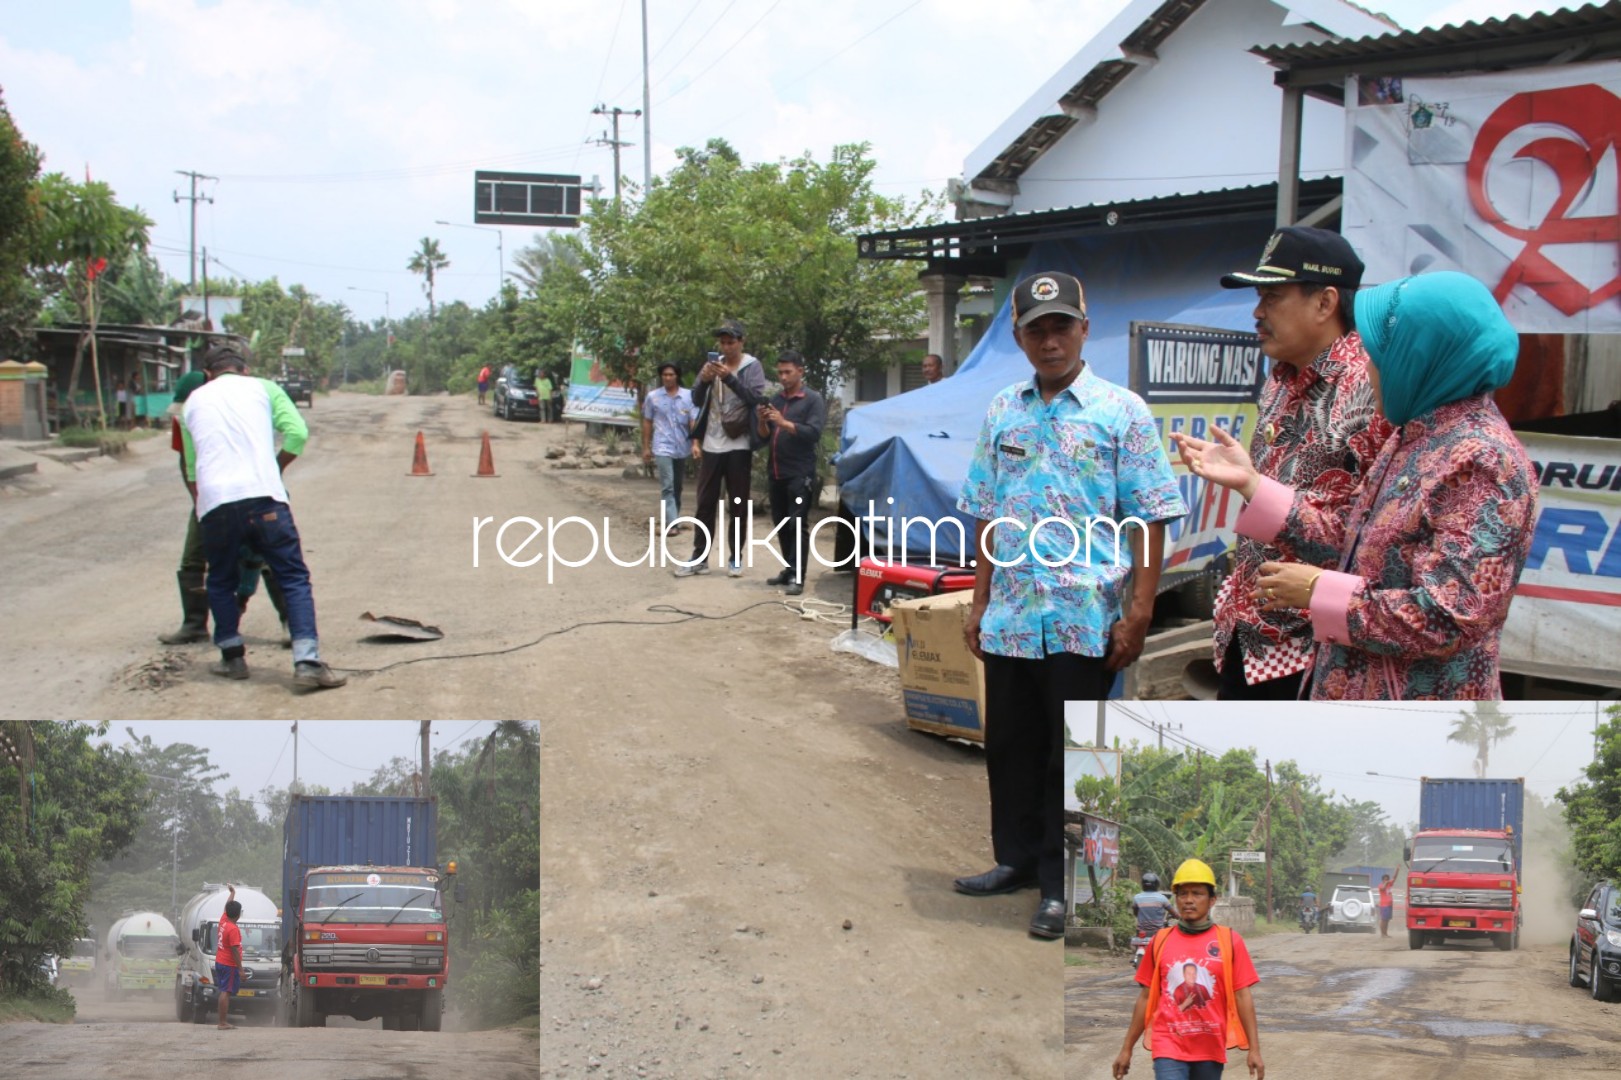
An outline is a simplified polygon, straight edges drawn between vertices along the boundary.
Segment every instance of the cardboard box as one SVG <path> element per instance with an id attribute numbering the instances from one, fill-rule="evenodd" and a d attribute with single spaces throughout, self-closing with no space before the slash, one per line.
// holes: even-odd
<path id="1" fill-rule="evenodd" d="M 972 600 L 972 591 L 956 591 L 922 598 L 896 601 L 891 608 L 906 719 L 910 728 L 984 743 L 985 687 L 983 664 L 968 649 L 962 632 Z"/>

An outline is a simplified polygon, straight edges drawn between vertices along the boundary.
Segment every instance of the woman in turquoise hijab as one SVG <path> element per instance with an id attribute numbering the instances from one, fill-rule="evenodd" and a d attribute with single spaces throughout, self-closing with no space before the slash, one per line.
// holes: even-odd
<path id="1" fill-rule="evenodd" d="M 1356 322 L 1369 356 L 1382 413 L 1397 427 L 1349 501 L 1325 506 L 1256 472 L 1243 447 L 1223 431 L 1211 442 L 1173 434 L 1185 465 L 1207 480 L 1238 491 L 1249 502 L 1238 522 L 1238 532 L 1279 547 L 1291 561 L 1263 564 L 1256 594 L 1263 610 L 1304 609 L 1310 617 L 1318 647 L 1308 685 L 1315 699 L 1500 699 L 1498 654 L 1501 631 L 1527 555 L 1535 506 L 1535 480 L 1528 457 L 1490 396 L 1512 377 L 1519 349 L 1518 336 L 1485 286 L 1461 272 L 1440 272 L 1402 279 L 1362 291 L 1355 300 Z"/>

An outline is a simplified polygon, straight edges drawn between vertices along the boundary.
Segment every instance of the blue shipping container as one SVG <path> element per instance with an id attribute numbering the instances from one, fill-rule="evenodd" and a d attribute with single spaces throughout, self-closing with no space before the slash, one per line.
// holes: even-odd
<path id="1" fill-rule="evenodd" d="M 282 928 L 283 942 L 293 942 L 299 891 L 306 869 L 317 866 L 354 865 L 437 867 L 435 798 L 294 795 L 284 825 Z"/>
<path id="2" fill-rule="evenodd" d="M 1524 799 L 1523 779 L 1424 778 L 1421 785 L 1420 830 L 1451 829 L 1503 830 L 1512 827 L 1516 866 L 1520 865 L 1522 854 Z"/>

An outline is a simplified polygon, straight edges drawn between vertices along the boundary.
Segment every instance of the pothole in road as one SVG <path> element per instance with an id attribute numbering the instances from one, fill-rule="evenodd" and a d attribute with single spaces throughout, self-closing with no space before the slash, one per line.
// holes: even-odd
<path id="1" fill-rule="evenodd" d="M 1341 1018 L 1364 1012 L 1369 1004 L 1378 999 L 1401 992 L 1412 980 L 1412 972 L 1401 969 L 1379 969 L 1338 973 L 1324 977 L 1321 983 L 1322 989 L 1331 989 L 1347 982 L 1355 983 L 1347 999 L 1340 1007 L 1325 1015 L 1329 1018 Z"/>
<path id="2" fill-rule="evenodd" d="M 1450 1038 L 1477 1038 L 1521 1036 L 1540 1040 L 1550 1030 L 1546 1027 L 1486 1021 L 1435 1020 L 1431 1021 L 1414 1021 L 1436 1036 Z"/>

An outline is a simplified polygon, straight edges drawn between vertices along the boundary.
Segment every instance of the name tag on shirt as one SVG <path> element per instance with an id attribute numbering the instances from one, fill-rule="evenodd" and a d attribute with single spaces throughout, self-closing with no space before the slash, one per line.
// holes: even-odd
<path id="1" fill-rule="evenodd" d="M 1026 456 L 1026 451 L 1024 448 L 1008 444 L 1000 444 L 998 447 L 999 451 L 1010 456 L 1022 458 Z"/>

